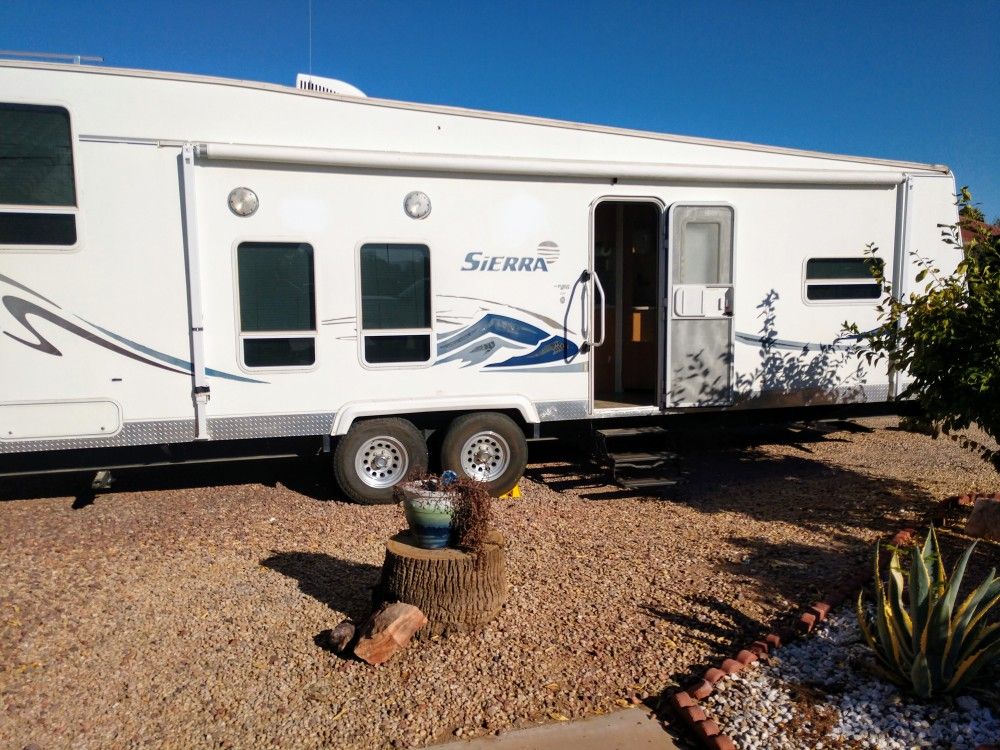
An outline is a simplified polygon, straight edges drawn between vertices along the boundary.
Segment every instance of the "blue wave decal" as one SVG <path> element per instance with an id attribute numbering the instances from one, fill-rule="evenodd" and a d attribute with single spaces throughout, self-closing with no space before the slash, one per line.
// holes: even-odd
<path id="1" fill-rule="evenodd" d="M 514 372 L 529 372 L 533 374 L 564 374 L 578 372 L 585 372 L 587 369 L 587 364 L 583 361 L 574 363 L 543 367 L 509 367 L 502 370 L 493 370 L 493 372 L 503 372 L 504 374 Z"/>
<path id="2" fill-rule="evenodd" d="M 528 323 L 504 316 L 491 313 L 484 316 L 478 321 L 439 343 L 437 352 L 442 355 L 447 354 L 476 340 L 485 335 L 494 334 L 522 344 L 536 345 L 549 335 L 541 329 Z"/>
<path id="3" fill-rule="evenodd" d="M 510 367 L 541 364 L 570 359 L 576 355 L 579 350 L 576 344 L 561 336 L 552 336 L 543 342 L 534 350 L 528 354 L 512 357 L 502 362 L 487 364 L 486 368 Z"/>
<path id="4" fill-rule="evenodd" d="M 438 360 L 437 364 L 443 364 L 448 362 L 457 361 L 463 362 L 463 368 L 482 363 L 504 348 L 518 350 L 524 347 L 515 345 L 500 337 L 491 337 L 485 340 L 475 342 L 467 347 L 444 358 Z"/>
<path id="5" fill-rule="evenodd" d="M 190 373 L 192 369 L 191 362 L 157 351 L 119 335 L 98 325 L 88 322 L 88 324 L 110 337 L 138 351 L 172 365 L 183 369 Z M 265 384 L 266 382 L 205 367 L 205 371 L 207 376 L 249 383 Z"/>

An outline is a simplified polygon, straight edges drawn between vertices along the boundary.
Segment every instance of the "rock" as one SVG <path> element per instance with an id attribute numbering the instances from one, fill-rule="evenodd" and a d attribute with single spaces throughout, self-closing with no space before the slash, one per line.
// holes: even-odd
<path id="1" fill-rule="evenodd" d="M 384 604 L 370 616 L 363 626 L 354 649 L 355 656 L 373 665 L 384 663 L 398 651 L 406 646 L 416 632 L 428 622 L 427 617 L 415 606 L 398 602 L 390 604 Z"/>
<path id="2" fill-rule="evenodd" d="M 956 698 L 955 703 L 964 711 L 968 712 L 977 711 L 980 707 L 980 706 L 977 700 L 971 696 L 964 695 Z"/>
<path id="3" fill-rule="evenodd" d="M 349 650 L 349 647 L 355 636 L 356 632 L 356 626 L 354 622 L 348 618 L 339 623 L 330 633 L 328 637 L 328 642 L 331 648 L 338 654 L 343 654 Z"/>
<path id="4" fill-rule="evenodd" d="M 1000 541 L 1000 500 L 992 497 L 980 497 L 976 499 L 975 504 L 966 524 L 964 532 L 970 536 L 980 537 Z"/>
<path id="5" fill-rule="evenodd" d="M 314 701 L 331 704 L 334 712 L 339 711 L 341 705 L 335 702 L 340 695 L 340 691 L 335 683 L 329 679 L 323 678 L 312 683 L 305 689 L 304 693 L 307 698 Z"/>

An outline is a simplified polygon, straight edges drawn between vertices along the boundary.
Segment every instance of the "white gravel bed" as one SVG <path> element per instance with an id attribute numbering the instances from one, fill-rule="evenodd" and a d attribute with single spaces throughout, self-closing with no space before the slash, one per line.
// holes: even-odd
<path id="1" fill-rule="evenodd" d="M 938 748 L 952 750 L 969 750 L 1000 738 L 1000 717 L 969 695 L 932 703 L 922 703 L 905 695 L 897 686 L 875 679 L 867 668 L 870 657 L 851 607 L 841 606 L 809 637 L 802 638 L 778 650 L 772 658 L 758 661 L 744 671 L 720 681 L 715 692 L 704 701 L 706 711 L 743 750 L 794 750 L 800 748 L 877 748 L 881 750 L 908 750 L 912 748 Z"/>

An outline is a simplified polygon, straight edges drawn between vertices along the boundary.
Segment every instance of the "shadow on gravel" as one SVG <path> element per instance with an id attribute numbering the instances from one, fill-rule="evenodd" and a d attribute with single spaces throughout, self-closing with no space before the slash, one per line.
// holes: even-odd
<path id="1" fill-rule="evenodd" d="M 295 492 L 316 500 L 345 500 L 335 483 L 329 457 L 277 458 L 246 461 L 224 461 L 200 464 L 193 463 L 112 470 L 114 481 L 110 492 L 121 493 L 238 485 L 254 483 L 272 487 L 282 485 Z M 75 497 L 73 507 L 77 509 L 99 500 L 102 492 L 89 489 L 94 472 L 68 472 L 4 478 L 0 484 L 0 502 L 15 499 L 35 499 L 57 497 Z"/>
<path id="2" fill-rule="evenodd" d="M 740 561 L 720 563 L 722 568 L 735 575 L 759 581 L 788 601 L 804 606 L 821 598 L 840 582 L 870 562 L 873 548 L 872 544 L 862 544 L 856 538 L 840 543 L 830 537 L 830 543 L 822 546 L 788 540 L 777 542 L 748 537 L 729 537 L 728 542 L 746 551 Z M 903 524 L 896 522 L 885 530 L 895 533 Z M 871 528 L 883 525 L 873 522 Z"/>
<path id="3" fill-rule="evenodd" d="M 758 620 L 748 616 L 729 604 L 715 597 L 696 595 L 685 597 L 690 606 L 683 612 L 666 610 L 659 606 L 650 604 L 640 606 L 652 616 L 668 622 L 680 625 L 691 632 L 689 639 L 700 641 L 717 650 L 750 635 L 755 637 L 766 629 L 766 625 Z"/>
<path id="4" fill-rule="evenodd" d="M 874 432 L 872 428 L 844 420 L 804 424 L 674 429 L 661 445 L 650 446 L 678 452 L 681 478 L 677 486 L 665 488 L 659 496 L 642 489 L 632 490 L 611 486 L 609 472 L 590 461 L 588 454 L 570 442 L 531 446 L 532 461 L 524 475 L 558 492 L 567 492 L 583 499 L 595 501 L 633 498 L 656 503 L 679 502 L 707 513 L 738 512 L 760 520 L 791 523 L 806 528 L 827 527 L 831 524 L 895 532 L 894 522 L 885 518 L 903 509 L 924 505 L 935 498 L 911 482 L 869 475 L 813 457 L 816 443 L 851 443 L 853 434 Z M 798 452 L 776 456 L 763 446 L 787 446 Z"/>
<path id="5" fill-rule="evenodd" d="M 322 553 L 304 552 L 283 552 L 273 551 L 271 556 L 260 561 L 261 565 L 296 580 L 301 591 L 319 601 L 335 611 L 359 623 L 372 611 L 371 590 L 378 582 L 381 572 L 381 568 L 371 565 L 342 559 Z"/>
<path id="6" fill-rule="evenodd" d="M 693 452 L 685 456 L 685 480 L 675 494 L 676 500 L 706 512 L 738 512 L 761 520 L 790 523 L 807 529 L 827 529 L 831 526 L 862 528 L 883 532 L 896 531 L 899 522 L 892 518 L 904 510 L 924 507 L 936 498 L 912 482 L 868 475 L 804 456 L 788 455 L 777 457 L 750 447 L 745 449 Z"/>
<path id="7" fill-rule="evenodd" d="M 71 509 L 78 510 L 85 508 L 93 504 L 97 495 L 96 491 L 92 488 L 88 487 L 79 491 L 75 496 L 74 501 L 71 506 Z"/>

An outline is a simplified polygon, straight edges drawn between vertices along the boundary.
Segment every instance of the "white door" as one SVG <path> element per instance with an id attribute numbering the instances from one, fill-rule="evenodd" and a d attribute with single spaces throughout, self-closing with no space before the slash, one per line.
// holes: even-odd
<path id="1" fill-rule="evenodd" d="M 664 407 L 723 406 L 733 403 L 734 210 L 731 206 L 716 204 L 675 204 L 668 210 L 668 254 L 665 308 L 667 312 Z"/>

